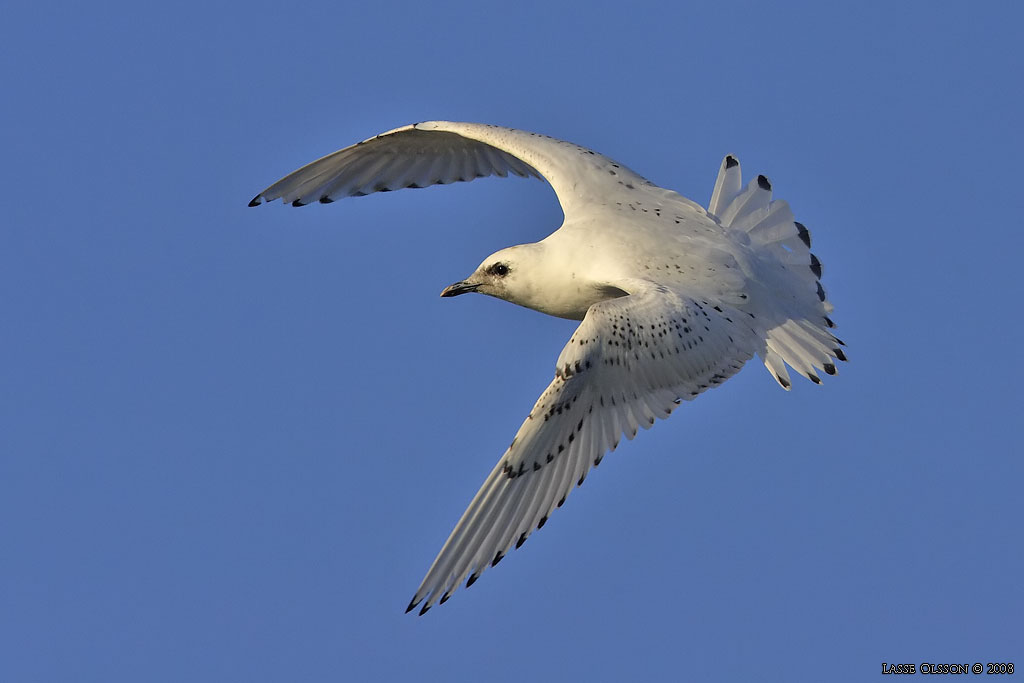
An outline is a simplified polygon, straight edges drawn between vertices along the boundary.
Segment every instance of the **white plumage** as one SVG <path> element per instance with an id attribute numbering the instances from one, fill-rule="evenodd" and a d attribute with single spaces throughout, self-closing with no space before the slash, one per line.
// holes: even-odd
<path id="1" fill-rule="evenodd" d="M 831 309 L 820 284 L 821 262 L 809 251 L 810 236 L 783 201 L 772 200 L 769 180 L 760 175 L 743 188 L 738 160 L 730 155 L 723 160 L 708 209 L 648 181 L 622 165 L 585 148 L 537 134 L 488 125 L 450 122 L 427 122 L 393 130 L 316 160 L 270 186 L 249 203 L 253 206 L 279 198 L 296 206 L 377 192 L 513 174 L 543 178 L 551 184 L 566 215 L 562 226 L 542 241 L 501 250 L 485 259 L 472 275 L 442 291 L 442 297 L 477 291 L 556 316 L 583 320 L 557 360 L 555 376 L 453 530 L 408 606 L 409 611 L 422 603 L 421 614 L 438 601 L 443 603 L 463 580 L 469 585 L 539 527 L 609 450 L 672 412 L 677 405 L 726 380 L 756 353 L 783 388 L 791 387 L 786 365 L 819 384 L 819 371 L 835 375 L 835 360 L 847 360 L 832 332 Z"/>

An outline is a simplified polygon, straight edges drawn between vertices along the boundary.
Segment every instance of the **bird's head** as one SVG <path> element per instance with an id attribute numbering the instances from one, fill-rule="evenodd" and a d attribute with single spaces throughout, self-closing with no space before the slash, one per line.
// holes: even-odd
<path id="1" fill-rule="evenodd" d="M 543 268 L 543 244 L 526 244 L 503 249 L 486 258 L 474 272 L 464 280 L 450 285 L 441 292 L 441 297 L 451 297 L 470 292 L 477 292 L 529 307 L 536 293 L 536 284 L 542 280 L 542 274 L 538 271 Z"/>

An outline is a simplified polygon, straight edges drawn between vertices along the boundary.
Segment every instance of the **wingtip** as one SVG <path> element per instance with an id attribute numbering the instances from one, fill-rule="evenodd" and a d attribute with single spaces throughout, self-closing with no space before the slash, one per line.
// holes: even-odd
<path id="1" fill-rule="evenodd" d="M 407 614 L 413 610 L 418 605 L 420 601 L 414 597 L 409 604 L 405 612 Z"/>
<path id="2" fill-rule="evenodd" d="M 758 185 L 762 190 L 771 191 L 772 187 L 770 182 L 766 176 L 762 175 L 758 175 L 757 180 Z"/>
<path id="3" fill-rule="evenodd" d="M 258 206 L 263 203 L 262 194 L 258 194 L 248 203 L 248 207 L 254 207 Z"/>
<path id="4" fill-rule="evenodd" d="M 425 615 L 427 611 L 433 606 L 428 603 L 426 603 L 419 612 L 418 615 L 421 616 Z"/>
<path id="5" fill-rule="evenodd" d="M 730 154 L 725 157 L 725 168 L 728 169 L 735 167 L 739 165 L 738 159 Z"/>

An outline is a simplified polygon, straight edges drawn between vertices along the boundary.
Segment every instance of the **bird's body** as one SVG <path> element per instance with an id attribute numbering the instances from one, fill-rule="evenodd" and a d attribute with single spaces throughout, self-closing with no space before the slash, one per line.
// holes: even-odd
<path id="1" fill-rule="evenodd" d="M 488 257 L 470 277 L 445 289 L 442 297 L 477 291 L 551 315 L 583 321 L 558 358 L 555 377 L 456 526 L 408 607 L 423 603 L 421 614 L 439 600 L 443 603 L 462 580 L 469 584 L 530 535 L 619 441 L 669 415 L 677 405 L 726 380 L 756 353 L 783 388 L 791 386 L 786 364 L 818 384 L 818 370 L 835 375 L 835 359 L 845 360 L 840 341 L 830 333 L 829 305 L 820 284 L 821 264 L 809 251 L 810 235 L 793 217 L 785 202 L 771 200 L 771 185 L 763 175 L 742 188 L 739 163 L 731 155 L 724 158 L 708 210 L 674 192 L 656 186 L 620 164 L 583 147 L 531 133 L 481 124 L 430 122 L 393 130 L 318 160 L 285 177 L 256 197 L 250 205 L 279 198 L 299 206 L 315 201 L 328 203 L 340 197 L 508 174 L 541 176 L 552 184 L 565 213 L 564 225 L 540 242 L 510 247 Z"/>

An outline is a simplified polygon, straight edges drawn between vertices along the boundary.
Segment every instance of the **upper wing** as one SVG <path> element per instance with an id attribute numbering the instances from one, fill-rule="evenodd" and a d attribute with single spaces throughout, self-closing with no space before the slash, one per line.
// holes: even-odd
<path id="1" fill-rule="evenodd" d="M 289 174 L 254 197 L 249 206 L 278 199 L 300 206 L 316 201 L 328 203 L 340 198 L 411 187 L 416 188 L 461 181 L 494 175 L 505 177 L 509 174 L 540 177 L 550 182 L 566 214 L 580 201 L 597 199 L 624 187 L 653 186 L 639 175 L 604 156 L 574 144 L 534 133 L 484 124 L 432 121 L 401 127 L 330 154 Z"/>
<path id="2" fill-rule="evenodd" d="M 514 542 L 519 547 L 535 528 L 543 526 L 554 507 L 561 506 L 575 484 L 581 484 L 592 465 L 596 466 L 607 451 L 615 449 L 623 433 L 632 440 L 639 427 L 650 428 L 657 418 L 666 418 L 682 398 L 688 400 L 733 375 L 753 354 L 755 346 L 747 315 L 709 301 L 689 299 L 673 290 L 647 281 L 633 279 L 614 283 L 630 295 L 594 304 L 558 358 L 555 378 L 541 396 L 508 448 L 479 490 L 441 550 L 409 605 L 408 612 L 424 600 L 421 615 L 439 600 L 443 603 L 466 577 L 470 586 L 483 571 L 501 560 Z"/>

